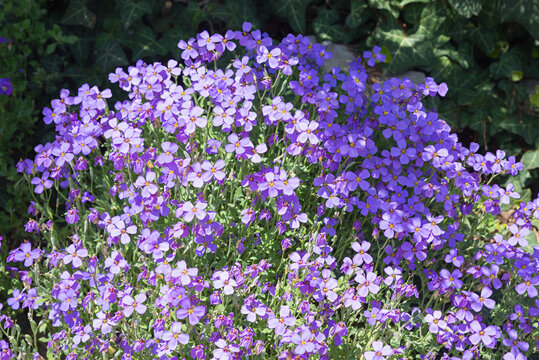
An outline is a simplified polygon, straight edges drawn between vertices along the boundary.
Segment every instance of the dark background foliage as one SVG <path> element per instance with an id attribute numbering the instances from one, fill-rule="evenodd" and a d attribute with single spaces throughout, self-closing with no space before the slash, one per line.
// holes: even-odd
<path id="1" fill-rule="evenodd" d="M 281 38 L 290 33 L 315 34 L 318 40 L 346 44 L 359 54 L 368 47 L 380 45 L 389 56 L 383 68 L 385 77 L 411 70 L 419 71 L 449 85 L 447 98 L 430 103 L 453 127 L 464 143 L 479 142 L 486 151 L 501 149 L 523 161 L 525 169 L 514 182 L 517 190 L 524 190 L 524 199 L 528 200 L 539 191 L 539 87 L 539 3 L 535 0 L 287 0 L 264 1 L 234 0 L 212 1 L 119 0 L 111 1 L 83 0 L 13 0 L 4 3 L 0 13 L 0 36 L 5 39 L 0 45 L 0 77 L 10 77 L 14 90 L 10 97 L 0 95 L 0 232 L 8 243 L 16 244 L 25 238 L 23 223 L 32 189 L 16 173 L 14 166 L 19 159 L 34 157 L 33 146 L 53 139 L 52 128 L 43 124 L 41 110 L 65 88 L 74 91 L 83 83 L 116 89 L 108 83 L 108 74 L 118 67 L 126 67 L 141 59 L 147 62 L 179 59 L 178 40 L 191 38 L 200 30 L 223 33 L 228 29 L 239 29 L 245 20 L 276 38 Z"/>

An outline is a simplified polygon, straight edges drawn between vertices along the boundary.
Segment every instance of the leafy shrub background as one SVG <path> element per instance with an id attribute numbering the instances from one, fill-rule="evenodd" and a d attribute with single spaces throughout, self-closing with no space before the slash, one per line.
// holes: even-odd
<path id="1" fill-rule="evenodd" d="M 487 149 L 501 148 L 523 160 L 525 169 L 514 182 L 517 190 L 524 188 L 523 201 L 538 192 L 539 164 L 539 89 L 530 88 L 539 77 L 539 4 L 534 0 L 338 0 L 334 1 L 304 0 L 249 1 L 244 0 L 206 1 L 123 0 L 111 1 L 72 0 L 68 1 L 15 0 L 4 4 L 0 14 L 0 35 L 7 40 L 0 45 L 0 77 L 10 77 L 15 91 L 10 97 L 0 96 L 0 233 L 8 235 L 7 241 L 16 245 L 23 237 L 21 220 L 29 201 L 27 184 L 16 180 L 14 166 L 20 158 L 32 157 L 33 147 L 50 139 L 52 134 L 42 121 L 41 111 L 62 88 L 75 89 L 84 82 L 100 86 L 115 67 L 128 65 L 141 58 L 148 62 L 180 57 L 177 41 L 194 35 L 198 30 L 221 31 L 228 28 L 238 29 L 243 21 L 251 21 L 255 27 L 265 29 L 272 37 L 281 38 L 290 32 L 316 34 L 319 39 L 348 44 L 352 47 L 362 48 L 379 44 L 390 56 L 382 71 L 397 74 L 409 70 L 419 70 L 448 85 L 450 90 L 444 101 L 427 104 L 436 108 L 442 118 L 447 119 L 463 141 L 477 141 Z"/>

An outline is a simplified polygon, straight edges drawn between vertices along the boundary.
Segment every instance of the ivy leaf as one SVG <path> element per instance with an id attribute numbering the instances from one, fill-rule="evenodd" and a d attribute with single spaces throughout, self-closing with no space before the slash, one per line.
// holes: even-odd
<path id="1" fill-rule="evenodd" d="M 260 28 L 260 24 L 256 16 L 256 8 L 252 1 L 248 0 L 227 0 L 224 5 L 219 6 L 212 10 L 208 9 L 212 15 L 226 23 L 228 28 L 233 29 L 241 29 L 244 22 L 248 21 L 253 24 L 253 28 Z M 216 2 L 211 4 L 217 4 Z"/>
<path id="2" fill-rule="evenodd" d="M 456 11 L 460 15 L 469 18 L 473 15 L 477 16 L 481 10 L 482 6 L 481 0 L 448 0 L 450 4 Z"/>
<path id="3" fill-rule="evenodd" d="M 376 28 L 374 34 L 374 38 L 379 45 L 387 47 L 392 56 L 392 61 L 389 65 L 389 70 L 396 73 L 400 73 L 411 67 L 419 67 L 424 66 L 428 67 L 432 63 L 433 55 L 433 49 L 430 41 L 423 32 L 418 31 L 406 34 L 403 29 L 396 26 L 394 23 L 390 22 Z"/>
<path id="4" fill-rule="evenodd" d="M 501 16 L 503 21 L 516 21 L 525 27 L 536 40 L 539 39 L 539 3 L 535 0 L 504 0 L 501 7 Z"/>
<path id="5" fill-rule="evenodd" d="M 179 59 L 181 55 L 181 50 L 177 46 L 181 39 L 187 39 L 192 35 L 181 26 L 175 26 L 171 29 L 166 31 L 163 35 L 159 42 L 162 46 L 170 51 L 175 59 Z"/>
<path id="6" fill-rule="evenodd" d="M 176 11 L 179 15 L 178 23 L 187 25 L 193 32 L 197 31 L 199 24 L 209 19 L 209 13 L 203 10 L 199 6 L 196 1 L 190 1 L 186 7 L 179 6 Z"/>
<path id="7" fill-rule="evenodd" d="M 503 0 L 485 0 L 482 5 L 481 16 L 477 19 L 480 26 L 485 28 L 492 29 L 499 25 L 500 21 L 501 1 Z"/>
<path id="8" fill-rule="evenodd" d="M 96 58 L 96 64 L 100 67 L 105 71 L 109 71 L 118 66 L 124 66 L 128 65 L 128 61 L 124 52 L 120 45 L 117 41 L 113 39 L 108 40 L 99 42 L 96 42 L 96 47 L 98 51 L 98 54 Z"/>
<path id="9" fill-rule="evenodd" d="M 147 57 L 151 57 L 157 55 L 164 55 L 168 53 L 168 49 L 161 43 L 156 41 L 155 35 L 151 28 L 146 26 L 142 26 L 137 29 L 135 34 L 134 41 L 131 42 L 133 51 L 132 58 L 133 61 Z"/>
<path id="10" fill-rule="evenodd" d="M 345 25 L 350 28 L 354 29 L 360 26 L 366 19 L 362 15 L 364 11 L 368 6 L 364 1 L 360 0 L 352 0 L 350 4 L 350 12 L 347 16 L 345 21 Z"/>
<path id="11" fill-rule="evenodd" d="M 493 31 L 480 27 L 473 27 L 470 34 L 472 42 L 481 50 L 485 53 L 488 54 L 492 53 L 494 46 L 494 38 Z"/>
<path id="12" fill-rule="evenodd" d="M 91 11 L 87 8 L 84 0 L 71 0 L 61 21 L 63 24 L 70 25 L 78 25 L 93 29 L 95 25 L 96 21 L 96 15 Z"/>
<path id="13" fill-rule="evenodd" d="M 399 5 L 401 8 L 409 4 L 414 3 L 429 3 L 429 0 L 402 0 Z"/>
<path id="14" fill-rule="evenodd" d="M 539 168 L 539 150 L 532 150 L 524 153 L 521 160 L 524 166 L 524 169 L 532 169 Z"/>
<path id="15" fill-rule="evenodd" d="M 537 127 L 534 123 L 534 119 L 532 116 L 528 117 L 524 113 L 522 116 L 522 123 L 517 115 L 510 115 L 498 124 L 500 128 L 501 128 L 513 134 L 523 137 L 527 144 L 534 144 L 534 141 L 537 135 Z"/>
<path id="16" fill-rule="evenodd" d="M 145 0 L 140 0 L 136 1 L 132 0 L 120 0 L 119 3 L 120 11 L 120 15 L 123 22 L 124 29 L 127 29 L 132 24 L 138 20 L 144 15 L 152 13 L 152 7 L 149 1 Z"/>
<path id="17" fill-rule="evenodd" d="M 440 2 L 432 2 L 427 5 L 422 6 L 418 9 L 420 9 L 420 25 L 421 31 L 430 34 L 438 34 L 440 25 L 445 21 L 445 16 L 447 11 Z"/>
<path id="18" fill-rule="evenodd" d="M 81 39 L 72 44 L 68 47 L 70 52 L 76 60 L 77 63 L 83 63 L 88 59 L 90 47 L 88 46 L 89 42 L 89 39 Z"/>
<path id="19" fill-rule="evenodd" d="M 275 4 L 275 11 L 277 15 L 287 19 L 290 25 L 295 32 L 300 33 L 304 33 L 306 26 L 306 11 L 307 7 L 311 2 L 313 0 L 277 0 Z"/>
<path id="20" fill-rule="evenodd" d="M 496 79 L 505 78 L 503 77 L 510 78 L 513 71 L 522 70 L 522 66 L 519 58 L 517 54 L 513 51 L 509 51 L 501 56 L 499 60 L 493 63 L 488 67 L 493 77 Z"/>
<path id="21" fill-rule="evenodd" d="M 400 10 L 393 2 L 386 0 L 369 0 L 368 3 L 369 7 L 388 11 L 395 19 L 398 18 Z"/>
<path id="22" fill-rule="evenodd" d="M 345 30 L 344 26 L 334 23 L 339 20 L 339 15 L 337 11 L 332 9 L 327 9 L 320 7 L 317 12 L 318 14 L 316 18 L 313 22 L 313 28 L 316 34 L 323 40 L 329 40 L 335 42 L 341 42 L 346 43 L 352 41 L 352 36 L 349 32 Z"/>
<path id="23" fill-rule="evenodd" d="M 448 86 L 450 94 L 458 96 L 458 104 L 463 105 L 470 101 L 470 100 L 474 94 L 475 87 L 477 83 L 478 78 L 463 70 L 461 67 L 446 56 L 444 56 L 437 59 L 437 63 L 431 75 L 439 82 L 446 82 Z"/>

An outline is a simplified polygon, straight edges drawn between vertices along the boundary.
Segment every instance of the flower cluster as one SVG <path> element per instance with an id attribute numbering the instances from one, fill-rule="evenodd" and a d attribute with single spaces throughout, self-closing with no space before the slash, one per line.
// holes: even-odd
<path id="1" fill-rule="evenodd" d="M 242 358 L 317 359 L 472 359 L 504 354 L 504 359 L 522 359 L 536 347 L 538 306 L 539 250 L 528 245 L 533 219 L 539 218 L 539 201 L 515 203 L 510 219 L 501 224 L 498 215 L 520 197 L 511 184 L 502 187 L 491 182 L 499 174 L 517 174 L 523 166 L 503 152 L 478 154 L 478 144 L 463 145 L 444 120 L 421 104 L 424 96 L 444 96 L 448 87 L 428 78 L 424 85 L 394 78 L 368 86 L 369 68 L 386 59 L 377 46 L 352 62 L 347 73 L 336 67 L 326 74 L 320 68 L 332 54 L 306 37 L 290 35 L 278 43 L 246 22 L 242 30 L 210 35 L 207 31 L 179 44 L 182 62 L 145 64 L 142 60 L 127 69 L 118 68 L 108 79 L 127 93 L 127 100 L 111 103 L 112 92 L 85 84 L 74 95 L 65 89 L 43 112 L 45 123 L 55 125 L 56 140 L 36 147 L 36 158 L 18 163 L 35 193 L 26 230 L 48 241 L 41 250 L 24 243 L 9 255 L 24 286 L 11 292 L 7 305 L 28 310 L 34 340 L 10 335 L 11 344 L 1 343 L 5 359 L 17 355 L 39 358 L 37 333 L 45 333 L 48 356 L 79 360 L 110 355 L 116 359 L 238 359 Z M 11 319 L 3 315 L 4 328 L 19 328 Z"/>

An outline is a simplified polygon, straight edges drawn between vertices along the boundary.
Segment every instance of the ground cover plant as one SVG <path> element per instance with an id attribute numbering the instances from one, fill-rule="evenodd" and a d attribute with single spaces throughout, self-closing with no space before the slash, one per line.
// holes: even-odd
<path id="1" fill-rule="evenodd" d="M 289 33 L 316 35 L 319 40 L 348 44 L 357 50 L 377 44 L 389 55 L 382 70 L 398 74 L 413 69 L 446 83 L 452 89 L 442 103 L 433 97 L 426 104 L 435 108 L 452 127 L 463 143 L 479 142 L 486 151 L 499 148 L 522 160 L 524 168 L 516 178 L 499 177 L 495 180 L 500 186 L 510 181 L 528 201 L 538 193 L 539 157 L 536 125 L 538 121 L 539 93 L 534 87 L 539 79 L 539 51 L 537 45 L 539 22 L 537 2 L 533 0 L 333 0 L 279 0 L 271 1 L 255 0 L 173 0 L 101 1 L 79 0 L 13 0 L 6 3 L 0 14 L 0 36 L 7 41 L 0 44 L 0 78 L 10 78 L 14 91 L 12 96 L 0 96 L 0 128 L 0 233 L 9 235 L 10 248 L 22 241 L 20 218 L 28 199 L 24 186 L 18 183 L 14 166 L 20 158 L 31 157 L 33 146 L 53 140 L 52 128 L 37 121 L 42 108 L 63 88 L 74 89 L 85 82 L 102 87 L 106 82 L 108 73 L 118 66 L 126 66 L 142 58 L 149 62 L 178 58 L 177 38 L 190 38 L 203 29 L 224 33 L 228 29 L 240 29 L 242 21 L 248 21 L 265 30 L 277 39 Z M 120 95 L 112 88 L 115 97 Z"/>
<path id="2" fill-rule="evenodd" d="M 27 331 L 21 321 L 2 315 L 1 358 L 228 359 L 251 358 L 391 359 L 524 359 L 535 351 L 537 337 L 539 248 L 530 243 L 532 220 L 539 218 L 539 199 L 521 202 L 511 183 L 503 188 L 492 182 L 499 175 L 517 175 L 523 166 L 500 150 L 480 155 L 478 143 L 465 148 L 446 122 L 422 104 L 424 97 L 445 96 L 448 86 L 429 77 L 423 85 L 393 78 L 382 83 L 369 81 L 367 69 L 386 59 L 377 45 L 350 64 L 348 73 L 335 68 L 325 75 L 320 68 L 332 54 L 302 35 L 289 35 L 278 43 L 246 22 L 241 31 L 229 31 L 222 35 L 205 32 L 179 44 L 182 59 L 118 68 L 108 78 L 128 95 L 125 100 L 113 100 L 111 90 L 85 84 L 74 93 L 65 90 L 43 110 L 43 121 L 56 127 L 56 140 L 36 147 L 36 157 L 17 164 L 34 196 L 25 230 L 45 239 L 39 248 L 25 241 L 6 258 L 19 285 L 11 290 L 5 307 L 28 313 Z M 511 205 L 510 219 L 498 216 Z"/>

